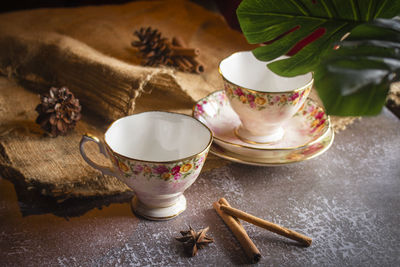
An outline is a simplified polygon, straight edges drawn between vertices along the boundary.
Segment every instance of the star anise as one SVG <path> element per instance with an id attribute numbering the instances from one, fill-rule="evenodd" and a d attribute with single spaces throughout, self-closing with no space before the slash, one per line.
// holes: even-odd
<path id="1" fill-rule="evenodd" d="M 182 237 L 176 237 L 176 241 L 177 240 L 183 243 L 186 252 L 192 256 L 196 256 L 198 249 L 201 249 L 206 245 L 213 242 L 213 238 L 206 236 L 206 234 L 209 229 L 209 227 L 204 228 L 197 232 L 190 226 L 188 231 L 180 231 Z"/>

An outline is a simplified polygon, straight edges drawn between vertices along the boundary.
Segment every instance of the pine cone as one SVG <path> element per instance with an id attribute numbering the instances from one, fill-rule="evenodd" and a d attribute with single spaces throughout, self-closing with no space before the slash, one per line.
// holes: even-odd
<path id="1" fill-rule="evenodd" d="M 171 54 L 171 45 L 167 38 L 162 38 L 161 33 L 156 29 L 153 30 L 150 26 L 146 28 L 142 27 L 139 31 L 135 31 L 133 34 L 138 37 L 138 40 L 131 42 L 132 46 L 137 47 L 143 59 L 142 64 L 146 66 L 171 65 L 172 65 Z"/>
<path id="2" fill-rule="evenodd" d="M 41 102 L 35 109 L 39 114 L 36 121 L 41 127 L 53 137 L 60 135 L 66 135 L 67 131 L 75 127 L 77 121 L 79 121 L 81 117 L 81 106 L 78 99 L 74 97 L 73 93 L 66 87 L 57 88 L 53 87 L 49 90 L 49 94 L 42 95 L 40 96 Z"/>

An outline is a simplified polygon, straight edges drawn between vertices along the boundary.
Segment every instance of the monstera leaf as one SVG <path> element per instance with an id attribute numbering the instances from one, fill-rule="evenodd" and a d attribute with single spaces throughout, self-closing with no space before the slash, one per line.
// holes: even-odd
<path id="1" fill-rule="evenodd" d="M 237 14 L 241 28 L 249 43 L 266 43 L 266 45 L 258 48 L 253 51 L 257 58 L 264 61 L 269 61 L 285 54 L 294 55 L 287 59 L 276 61 L 267 65 L 271 70 L 283 76 L 294 76 L 315 70 L 326 53 L 333 48 L 333 44 L 341 40 L 344 35 L 358 25 L 372 20 L 376 18 L 392 18 L 400 13 L 400 1 L 388 0 L 243 0 L 237 10 Z"/>
<path id="2" fill-rule="evenodd" d="M 385 102 L 389 87 L 392 82 L 399 80 L 400 74 L 400 21 L 396 20 L 378 19 L 373 22 L 357 26 L 351 33 L 347 39 L 339 44 L 340 48 L 336 50 L 332 50 L 326 54 L 321 63 L 315 72 L 315 87 L 329 114 L 340 115 L 374 115 L 379 113 Z"/>
<path id="3" fill-rule="evenodd" d="M 400 56 L 400 22 L 395 19 L 388 19 L 400 14 L 400 1 L 384 0 L 244 0 L 236 11 L 243 32 L 249 43 L 261 43 L 266 44 L 253 50 L 254 55 L 260 60 L 269 61 L 286 54 L 292 56 L 283 60 L 278 60 L 268 64 L 269 68 L 277 74 L 290 77 L 313 71 L 315 79 L 315 86 L 329 114 L 345 116 L 358 115 L 374 115 L 379 113 L 385 102 L 390 83 L 399 80 Z"/>

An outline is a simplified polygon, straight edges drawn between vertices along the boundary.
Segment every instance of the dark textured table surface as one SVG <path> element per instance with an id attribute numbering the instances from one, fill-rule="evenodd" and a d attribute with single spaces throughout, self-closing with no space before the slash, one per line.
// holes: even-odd
<path id="1" fill-rule="evenodd" d="M 314 242 L 311 247 L 305 248 L 292 241 L 246 223 L 243 225 L 263 255 L 259 265 L 282 266 L 400 266 L 400 121 L 386 109 L 378 117 L 364 118 L 337 135 L 333 145 L 327 152 L 315 159 L 292 165 L 277 167 L 255 167 L 236 164 L 202 173 L 195 183 L 185 194 L 188 200 L 188 209 L 172 221 L 154 222 L 138 218 L 130 211 L 129 194 L 106 199 L 71 200 L 61 205 L 33 194 L 20 187 L 0 177 L 0 266 L 54 265 L 69 266 L 128 266 L 167 266 L 210 265 L 217 266 L 249 263 L 238 242 L 212 208 L 212 203 L 223 196 L 235 207 L 312 237 Z M 202 250 L 193 258 L 186 257 L 180 243 L 173 239 L 190 224 L 195 228 L 210 226 L 210 234 L 216 242 Z"/>

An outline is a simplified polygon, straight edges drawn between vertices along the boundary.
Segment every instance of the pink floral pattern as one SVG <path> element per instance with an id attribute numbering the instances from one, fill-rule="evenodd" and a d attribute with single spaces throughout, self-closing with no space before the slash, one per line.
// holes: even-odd
<path id="1" fill-rule="evenodd" d="M 310 130 L 309 134 L 315 134 L 322 131 L 325 131 L 328 126 L 329 128 L 327 121 L 328 117 L 324 111 L 325 110 L 321 107 L 317 106 L 310 101 L 308 101 L 304 103 L 299 112 L 294 115 L 296 116 L 300 116 L 300 111 L 304 117 L 305 115 L 307 120 L 310 124 Z"/>
<path id="2" fill-rule="evenodd" d="M 309 158 L 315 154 L 316 154 L 321 151 L 330 144 L 331 140 L 331 138 L 325 138 L 318 142 L 313 144 L 302 149 L 296 150 L 295 150 L 286 156 L 286 159 L 292 161 L 300 161 Z"/>
<path id="3" fill-rule="evenodd" d="M 124 177 L 129 178 L 129 177 L 142 176 L 146 177 L 148 180 L 153 178 L 162 180 L 170 182 L 178 182 L 190 176 L 195 172 L 199 171 L 208 153 L 204 152 L 194 157 L 180 162 L 172 163 L 155 163 L 136 161 L 128 159 L 113 153 L 111 151 L 107 150 L 110 157 L 115 167 L 116 165 Z"/>
<path id="4" fill-rule="evenodd" d="M 245 104 L 248 104 L 250 108 L 259 110 L 263 110 L 269 106 L 279 105 L 278 106 L 290 105 L 294 105 L 298 104 L 302 100 L 307 97 L 311 89 L 311 86 L 304 89 L 300 91 L 288 93 L 267 93 L 251 91 L 232 84 L 225 81 L 224 86 L 225 91 L 230 100 L 235 99 Z"/>
<path id="5" fill-rule="evenodd" d="M 213 108 L 220 110 L 220 107 L 225 105 L 229 103 L 228 102 L 225 94 L 215 94 L 213 93 L 206 97 L 209 100 L 204 100 L 200 101 L 194 106 L 193 111 L 193 115 L 195 118 L 199 118 L 201 116 L 206 116 L 209 114 L 205 111 L 208 107 Z M 218 107 L 213 107 L 217 102 Z"/>

